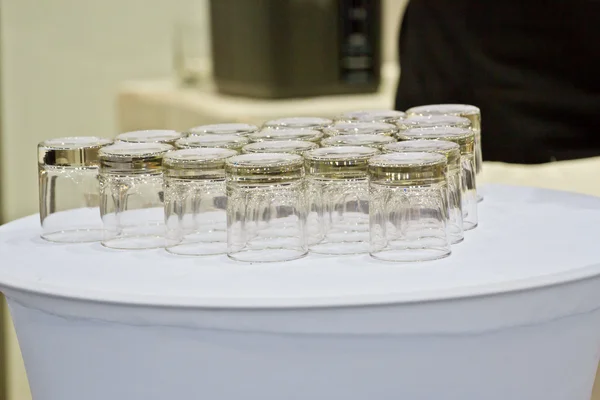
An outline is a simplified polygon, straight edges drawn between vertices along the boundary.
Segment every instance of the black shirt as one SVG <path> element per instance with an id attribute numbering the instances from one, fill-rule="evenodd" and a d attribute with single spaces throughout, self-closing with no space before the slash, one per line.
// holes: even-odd
<path id="1" fill-rule="evenodd" d="M 518 163 L 538 163 L 600 155 L 600 0 L 411 0 L 407 8 L 400 32 L 400 55 L 401 75 L 395 107 L 401 110 L 418 105 L 440 103 L 464 103 L 479 106 L 482 112 L 482 146 L 484 159 Z"/>

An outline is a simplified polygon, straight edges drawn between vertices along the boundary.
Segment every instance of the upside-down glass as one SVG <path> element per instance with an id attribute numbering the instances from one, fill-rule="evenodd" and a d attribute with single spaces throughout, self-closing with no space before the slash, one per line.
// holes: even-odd
<path id="1" fill-rule="evenodd" d="M 172 130 L 142 130 L 138 131 L 133 131 L 120 134 L 116 137 L 116 141 L 131 143 L 160 143 L 173 145 L 179 138 L 183 137 L 182 133 Z"/>
<path id="2" fill-rule="evenodd" d="M 412 152 L 408 153 L 388 153 L 373 157 L 369 161 L 370 211 L 370 255 L 378 260 L 402 262 L 427 261 L 447 257 L 451 252 L 447 232 L 448 219 L 446 169 L 447 171 L 446 157 L 435 153 Z"/>
<path id="3" fill-rule="evenodd" d="M 280 153 L 256 153 L 236 156 L 226 160 L 226 176 L 228 201 L 227 210 L 227 227 L 228 256 L 235 260 L 249 262 L 271 262 L 292 260 L 305 256 L 308 251 L 306 236 L 306 202 L 303 158 L 297 155 Z"/>
<path id="4" fill-rule="evenodd" d="M 130 143 L 120 142 L 102 148 L 99 153 L 100 161 L 100 212 L 104 226 L 104 236 L 101 244 L 106 247 L 120 249 L 147 249 L 164 247 L 164 239 L 163 174 L 162 161 L 165 153 L 174 147 L 161 143 Z"/>
<path id="5" fill-rule="evenodd" d="M 399 131 L 396 125 L 380 122 L 345 122 L 337 122 L 330 127 L 323 130 L 325 136 L 347 135 L 366 134 L 375 134 L 389 136 L 395 136 Z"/>
<path id="6" fill-rule="evenodd" d="M 378 122 L 395 123 L 399 120 L 403 119 L 406 115 L 404 112 L 395 110 L 360 110 L 356 111 L 352 111 L 344 113 L 335 120 L 342 121 L 373 122 Z"/>
<path id="7" fill-rule="evenodd" d="M 227 219 L 226 215 L 227 201 L 225 182 L 225 172 L 224 168 L 226 159 L 236 155 L 236 151 L 227 149 L 215 148 L 194 148 L 168 152 L 163 158 L 164 178 L 164 205 L 166 229 L 166 250 L 171 253 L 180 255 L 199 256 L 222 254 L 227 253 Z"/>
<path id="8" fill-rule="evenodd" d="M 434 104 L 410 108 L 407 112 L 408 116 L 415 115 L 449 115 L 463 117 L 469 119 L 471 123 L 471 128 L 474 132 L 475 146 L 475 162 L 476 174 L 480 174 L 482 167 L 481 131 L 481 112 L 479 108 L 473 105 L 463 104 Z"/>
<path id="9" fill-rule="evenodd" d="M 249 124 L 241 123 L 224 123 L 222 124 L 214 124 L 197 126 L 190 129 L 185 132 L 186 134 L 191 135 L 198 135 L 213 134 L 220 135 L 233 134 L 241 136 L 247 136 L 259 130 L 257 126 Z"/>
<path id="10" fill-rule="evenodd" d="M 102 222 L 98 211 L 99 199 L 98 174 L 98 153 L 101 147 L 111 144 L 110 140 L 94 137 L 65 137 L 41 142 L 38 146 L 39 207 L 42 230 L 41 238 L 54 242 L 72 243 L 100 241 L 102 237 Z"/>
<path id="11" fill-rule="evenodd" d="M 451 244 L 461 243 L 464 239 L 462 209 L 462 181 L 460 148 L 458 144 L 449 141 L 439 140 L 408 140 L 387 145 L 383 147 L 383 153 L 396 152 L 432 152 L 446 156 L 448 167 L 448 173 L 447 177 L 448 187 L 448 213 L 449 217 L 448 232 L 448 236 Z"/>
<path id="12" fill-rule="evenodd" d="M 356 134 L 354 135 L 341 135 L 331 136 L 322 140 L 320 144 L 324 147 L 331 146 L 357 146 L 370 147 L 379 149 L 388 144 L 397 142 L 394 137 L 381 135 L 367 134 Z"/>
<path id="13" fill-rule="evenodd" d="M 471 129 L 456 128 L 450 127 L 433 127 L 429 128 L 415 128 L 402 131 L 398 136 L 399 140 L 444 140 L 453 142 L 459 145 L 461 154 L 462 194 L 463 230 L 470 230 L 478 226 L 478 204 L 474 156 L 474 135 Z"/>
<path id="14" fill-rule="evenodd" d="M 466 129 L 471 128 L 471 121 L 468 119 L 463 117 L 452 115 L 411 115 L 397 122 L 397 125 L 400 130 L 404 130 L 414 128 L 439 127 L 451 127 L 464 128 Z"/>
<path id="15" fill-rule="evenodd" d="M 293 140 L 286 140 L 284 141 L 264 141 L 252 143 L 245 145 L 242 149 L 242 154 L 255 153 L 284 153 L 301 155 L 308 151 L 313 150 L 320 147 L 315 143 L 307 141 Z"/>
<path id="16" fill-rule="evenodd" d="M 376 148 L 356 147 L 328 147 L 317 149 L 304 154 L 307 177 L 307 195 L 309 212 L 307 219 L 307 226 L 309 246 L 309 251 L 322 254 L 339 255 L 365 253 L 369 252 L 369 190 L 367 170 L 368 160 L 379 153 Z"/>
<path id="17" fill-rule="evenodd" d="M 248 138 L 243 136 L 232 134 L 223 134 L 219 135 L 213 134 L 207 134 L 205 135 L 193 135 L 179 139 L 175 143 L 175 147 L 180 149 L 191 148 L 219 148 L 239 151 L 242 147 L 250 142 Z"/>
<path id="18" fill-rule="evenodd" d="M 323 133 L 319 130 L 310 129 L 286 128 L 275 129 L 271 128 L 265 128 L 248 136 L 251 142 L 273 141 L 296 140 L 308 141 L 310 142 L 319 143 L 323 137 Z"/>
<path id="19" fill-rule="evenodd" d="M 282 118 L 268 121 L 263 124 L 263 128 L 282 129 L 305 129 L 320 130 L 330 126 L 333 122 L 331 119 L 319 117 L 290 117 L 286 118 Z"/>

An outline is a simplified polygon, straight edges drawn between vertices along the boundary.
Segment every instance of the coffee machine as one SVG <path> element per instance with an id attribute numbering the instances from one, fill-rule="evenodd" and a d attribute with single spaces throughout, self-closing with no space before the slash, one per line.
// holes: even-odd
<path id="1" fill-rule="evenodd" d="M 370 93 L 377 91 L 380 81 L 381 57 L 381 0 L 210 0 L 213 72 L 216 86 L 221 93 L 240 96 L 270 99 L 342 94 Z"/>

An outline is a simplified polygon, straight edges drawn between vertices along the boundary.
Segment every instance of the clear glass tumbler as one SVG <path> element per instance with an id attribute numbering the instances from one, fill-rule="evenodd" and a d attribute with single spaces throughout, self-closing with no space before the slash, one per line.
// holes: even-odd
<path id="1" fill-rule="evenodd" d="M 307 177 L 307 194 L 309 209 L 307 226 L 309 246 L 309 251 L 322 254 L 337 255 L 368 253 L 369 249 L 369 188 L 367 170 L 369 159 L 380 153 L 376 148 L 356 147 L 328 147 L 317 149 L 304 154 Z"/>
<path id="2" fill-rule="evenodd" d="M 461 182 L 462 194 L 463 230 L 470 230 L 478 226 L 478 204 L 474 154 L 474 135 L 472 130 L 468 129 L 448 127 L 432 127 L 430 128 L 414 128 L 403 131 L 397 136 L 401 141 L 422 139 L 425 140 L 444 140 L 453 142 L 459 145 L 461 154 L 461 168 L 462 178 Z"/>
<path id="3" fill-rule="evenodd" d="M 306 202 L 303 158 L 297 155 L 280 153 L 256 153 L 236 156 L 226 160 L 226 176 L 228 201 L 227 210 L 227 226 L 228 256 L 235 260 L 249 262 L 271 262 L 292 260 L 305 256 L 308 251 L 306 236 Z"/>
<path id="4" fill-rule="evenodd" d="M 173 130 L 142 130 L 138 131 L 133 131 L 120 134 L 116 137 L 116 141 L 131 143 L 160 143 L 172 145 L 179 139 L 185 136 L 181 133 Z"/>
<path id="5" fill-rule="evenodd" d="M 404 130 L 414 128 L 441 127 L 454 127 L 467 129 L 471 129 L 471 121 L 466 118 L 454 115 L 411 115 L 397 122 L 397 126 L 401 131 Z"/>
<path id="6" fill-rule="evenodd" d="M 331 146 L 358 146 L 369 147 L 379 149 L 388 144 L 396 142 L 396 138 L 390 136 L 367 134 L 355 134 L 353 135 L 341 135 L 331 136 L 322 140 L 320 144 L 324 147 Z"/>
<path id="7" fill-rule="evenodd" d="M 344 113 L 335 120 L 342 121 L 369 122 L 384 122 L 393 124 L 402 119 L 407 115 L 404 112 L 395 110 L 358 110 Z"/>
<path id="8" fill-rule="evenodd" d="M 479 108 L 473 105 L 461 104 L 435 104 L 433 105 L 426 105 L 412 108 L 406 111 L 408 115 L 449 115 L 463 117 L 469 119 L 471 123 L 471 128 L 474 132 L 475 144 L 475 160 L 476 174 L 480 174 L 482 167 L 481 131 L 481 112 Z"/>
<path id="9" fill-rule="evenodd" d="M 307 141 L 315 143 L 319 143 L 323 136 L 323 134 L 320 130 L 291 128 L 287 129 L 283 128 L 278 129 L 266 128 L 254 133 L 248 136 L 251 142 L 274 141 L 296 140 Z"/>
<path id="10" fill-rule="evenodd" d="M 204 135 L 193 135 L 178 139 L 175 143 L 175 147 L 180 149 L 189 148 L 216 148 L 229 149 L 239 151 L 244 146 L 250 142 L 247 137 L 233 134 L 224 134 L 220 135 L 210 134 Z"/>
<path id="11" fill-rule="evenodd" d="M 282 129 L 303 129 L 320 130 L 330 126 L 333 122 L 331 119 L 319 117 L 288 117 L 268 121 L 263 124 L 263 128 Z"/>
<path id="12" fill-rule="evenodd" d="M 147 249 L 164 247 L 165 243 L 164 238 L 163 173 L 162 162 L 164 154 L 174 148 L 170 145 L 159 143 L 130 143 L 120 142 L 102 148 L 99 154 L 100 160 L 100 211 L 104 226 L 104 236 L 101 244 L 106 247 L 120 249 Z"/>
<path id="13" fill-rule="evenodd" d="M 38 146 L 39 204 L 40 217 L 42 229 L 41 237 L 46 240 L 54 242 L 71 243 L 100 241 L 102 237 L 102 223 L 98 209 L 99 202 L 98 169 L 99 164 L 98 155 L 100 148 L 111 143 L 110 140 L 94 137 L 65 137 L 41 142 Z"/>
<path id="14" fill-rule="evenodd" d="M 249 124 L 241 123 L 224 123 L 222 124 L 214 124 L 197 126 L 190 129 L 185 132 L 186 134 L 191 135 L 198 135 L 213 134 L 220 135 L 233 134 L 241 136 L 247 136 L 259 130 L 257 126 Z"/>
<path id="15" fill-rule="evenodd" d="M 446 157 L 435 153 L 412 152 L 408 153 L 388 153 L 373 157 L 369 162 L 370 205 L 370 253 L 373 258 L 386 261 L 409 262 L 434 260 L 449 256 L 451 251 L 447 234 L 448 213 L 447 200 L 448 193 L 446 180 L 447 166 Z"/>
<path id="16" fill-rule="evenodd" d="M 216 148 L 195 148 L 168 152 L 163 158 L 164 180 L 164 206 L 166 229 L 166 250 L 171 253 L 180 255 L 199 256 L 222 254 L 227 253 L 227 219 L 226 215 L 227 201 L 225 182 L 225 160 L 238 154 L 235 150 Z"/>
<path id="17" fill-rule="evenodd" d="M 290 140 L 288 141 L 267 141 L 257 142 L 246 145 L 242 148 L 242 153 L 246 154 L 251 153 L 282 153 L 302 155 L 307 151 L 313 150 L 319 147 L 318 144 L 308 141 Z"/>
<path id="18" fill-rule="evenodd" d="M 380 122 L 337 122 L 330 127 L 323 130 L 326 137 L 341 135 L 372 134 L 391 136 L 395 136 L 399 131 L 396 125 Z"/>
<path id="19" fill-rule="evenodd" d="M 383 153 L 396 152 L 430 152 L 440 154 L 445 156 L 447 160 L 448 170 L 447 180 L 448 186 L 448 213 L 449 217 L 448 232 L 448 236 L 451 244 L 457 244 L 464 240 L 462 209 L 462 177 L 460 148 L 458 144 L 449 141 L 439 140 L 410 140 L 390 144 L 383 147 Z"/>

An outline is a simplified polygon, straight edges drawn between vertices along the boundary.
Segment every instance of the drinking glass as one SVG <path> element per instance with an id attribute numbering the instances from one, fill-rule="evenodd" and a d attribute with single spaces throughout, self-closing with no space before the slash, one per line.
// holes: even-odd
<path id="1" fill-rule="evenodd" d="M 166 229 L 166 250 L 171 253 L 181 255 L 197 256 L 225 254 L 227 250 L 227 219 L 226 215 L 227 201 L 225 182 L 225 172 L 224 168 L 226 159 L 236 155 L 237 151 L 220 148 L 193 148 L 168 152 L 163 158 L 164 178 L 164 190 L 165 196 L 164 205 Z"/>
<path id="2" fill-rule="evenodd" d="M 446 157 L 440 154 L 423 152 L 412 152 L 408 153 L 388 153 L 370 158 L 368 168 L 370 192 L 370 255 L 378 260 L 404 262 L 427 261 L 448 257 L 451 253 L 447 232 L 448 215 L 447 198 L 448 193 L 446 177 L 447 165 Z"/>
<path id="3" fill-rule="evenodd" d="M 100 208 L 104 229 L 103 246 L 118 249 L 147 249 L 164 247 L 164 238 L 163 173 L 162 162 L 164 154 L 174 147 L 161 143 L 133 143 L 119 142 L 102 148 L 99 153 L 100 163 Z"/>
<path id="4" fill-rule="evenodd" d="M 308 251 L 306 236 L 306 203 L 303 158 L 299 155 L 280 153 L 255 153 L 236 156 L 228 159 L 226 163 L 226 183 L 228 200 L 227 209 L 227 240 L 228 256 L 235 260 L 249 262 L 272 262 L 293 260 L 305 256 Z"/>
<path id="5" fill-rule="evenodd" d="M 449 115 L 463 117 L 469 119 L 471 123 L 471 129 L 473 130 L 475 143 L 475 156 L 474 154 L 476 172 L 477 176 L 481 173 L 482 167 L 481 128 L 481 112 L 479 108 L 473 105 L 463 104 L 434 104 L 414 107 L 406 111 L 408 115 Z M 484 198 L 478 194 L 478 201 L 480 201 Z"/>
<path id="6" fill-rule="evenodd" d="M 399 141 L 420 139 L 425 140 L 443 140 L 453 142 L 459 145 L 461 154 L 461 170 L 462 176 L 461 183 L 462 191 L 461 195 L 462 201 L 463 223 L 463 230 L 470 230 L 478 226 L 478 211 L 477 209 L 478 203 L 474 156 L 474 135 L 472 130 L 468 129 L 448 127 L 432 127 L 428 128 L 414 128 L 403 131 L 398 135 Z"/>
<path id="7" fill-rule="evenodd" d="M 42 230 L 41 238 L 54 242 L 71 243 L 100 241 L 102 237 L 102 223 L 98 209 L 99 201 L 98 172 L 99 163 L 98 154 L 101 148 L 111 143 L 110 140 L 94 137 L 64 137 L 41 142 L 38 146 L 39 207 Z"/>
<path id="8" fill-rule="evenodd" d="M 394 152 L 430 152 L 440 154 L 446 157 L 448 168 L 447 183 L 448 181 L 448 213 L 449 217 L 448 232 L 448 236 L 451 244 L 457 244 L 464 240 L 462 209 L 462 177 L 460 157 L 460 148 L 458 144 L 449 141 L 439 140 L 410 140 L 390 144 L 383 147 L 383 153 Z"/>
<path id="9" fill-rule="evenodd" d="M 315 253 L 337 255 L 367 253 L 369 249 L 369 190 L 367 170 L 369 159 L 380 153 L 376 148 L 356 147 L 326 147 L 310 151 L 304 154 L 307 177 L 307 196 L 309 204 L 308 222 L 309 250 Z"/>

